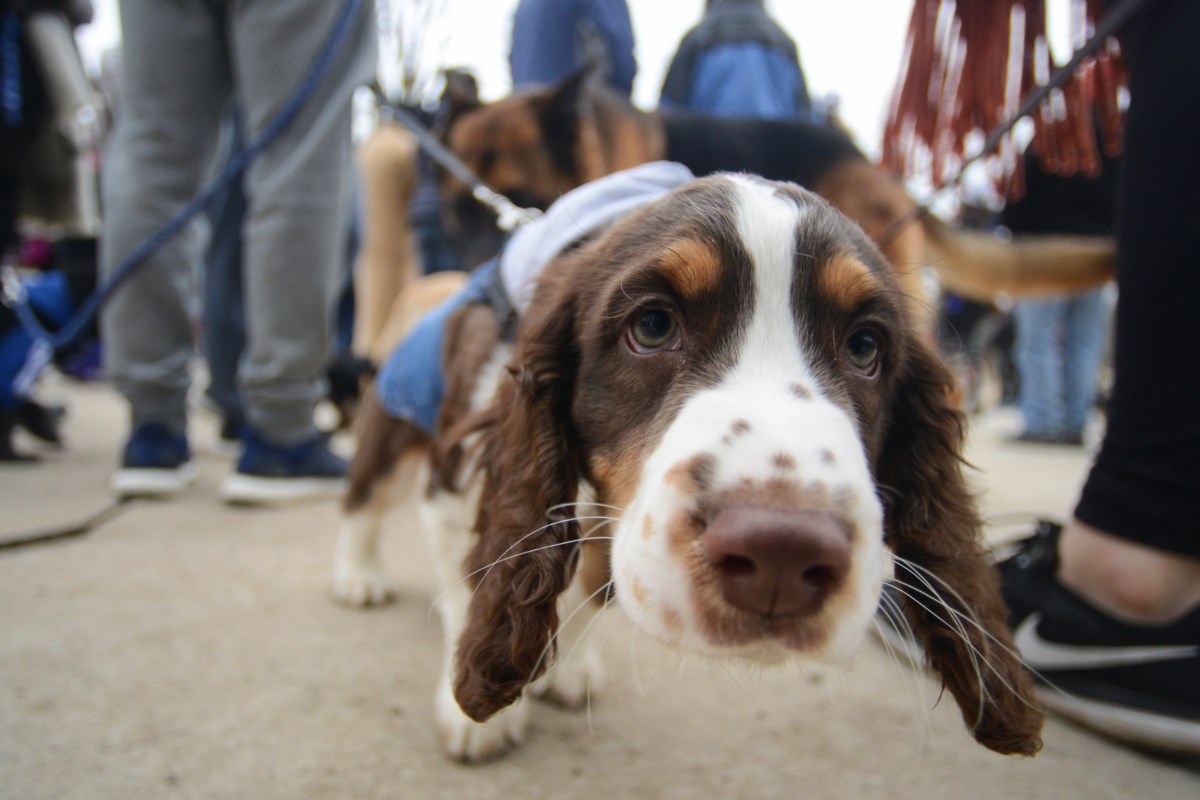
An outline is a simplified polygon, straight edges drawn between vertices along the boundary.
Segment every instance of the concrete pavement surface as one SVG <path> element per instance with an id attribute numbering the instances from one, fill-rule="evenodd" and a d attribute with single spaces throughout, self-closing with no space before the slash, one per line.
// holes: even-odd
<path id="1" fill-rule="evenodd" d="M 617 612 L 602 619 L 593 634 L 603 637 L 609 675 L 585 712 L 571 713 L 538 704 L 526 745 L 498 762 L 466 767 L 443 758 L 434 729 L 432 695 L 440 660 L 441 636 L 430 604 L 435 593 L 419 534 L 398 514 L 391 518 L 386 557 L 400 591 L 397 604 L 365 612 L 334 604 L 329 582 L 338 513 L 334 501 L 274 510 L 229 509 L 216 498 L 231 458 L 213 453 L 214 423 L 197 415 L 192 431 L 201 477 L 185 495 L 171 502 L 134 502 L 85 537 L 0 552 L 0 795 L 13 800 L 119 798 L 578 798 L 582 800 L 718 798 L 1200 798 L 1200 767 L 1137 753 L 1063 721 L 1049 720 L 1043 753 L 1032 759 L 1002 757 L 980 747 L 966 734 L 955 704 L 927 677 L 896 661 L 872 639 L 847 667 L 752 670 L 680 656 L 638 636 Z M 0 537 L 81 519 L 108 502 L 107 480 L 126 430 L 121 406 L 110 388 L 58 383 L 46 390 L 69 405 L 66 450 L 45 451 L 39 465 L 0 465 Z M 969 453 L 993 536 L 1015 535 L 1023 529 L 1002 515 L 1066 514 L 1087 465 L 1086 450 L 1004 443 L 1017 421 L 1003 410 L 976 421 Z"/>

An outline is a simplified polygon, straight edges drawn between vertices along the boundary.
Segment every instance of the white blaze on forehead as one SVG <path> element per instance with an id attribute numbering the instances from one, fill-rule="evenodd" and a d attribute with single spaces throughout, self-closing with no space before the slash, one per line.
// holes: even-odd
<path id="1" fill-rule="evenodd" d="M 799 380 L 812 388 L 811 373 L 803 357 L 792 307 L 792 292 L 796 254 L 796 229 L 805 212 L 789 199 L 778 194 L 773 186 L 742 177 L 734 177 L 736 225 L 743 245 L 749 255 L 752 267 L 754 291 L 754 305 L 735 369 L 739 380 L 745 379 L 747 369 L 755 379 L 769 377 L 794 381 Z"/>
<path id="2" fill-rule="evenodd" d="M 885 563 L 882 544 L 882 510 L 854 420 L 821 389 L 792 305 L 798 231 L 808 211 L 764 182 L 730 175 L 727 183 L 737 237 L 751 264 L 753 297 L 749 320 L 740 324 L 731 366 L 720 383 L 689 394 L 643 466 L 638 491 L 623 516 L 614 538 L 612 570 L 618 601 L 640 628 L 667 642 L 692 650 L 767 660 L 793 647 L 772 636 L 722 639 L 720 624 L 732 613 L 713 586 L 717 580 L 699 545 L 701 519 L 729 504 L 779 504 L 782 508 L 835 514 L 853 537 L 853 567 L 831 608 L 814 625 L 825 628 L 819 644 L 803 648 L 809 656 L 841 658 L 859 641 L 877 605 Z M 785 488 L 779 497 L 758 496 L 755 491 L 770 486 Z M 705 463 L 703 480 L 689 471 L 696 463 Z"/>

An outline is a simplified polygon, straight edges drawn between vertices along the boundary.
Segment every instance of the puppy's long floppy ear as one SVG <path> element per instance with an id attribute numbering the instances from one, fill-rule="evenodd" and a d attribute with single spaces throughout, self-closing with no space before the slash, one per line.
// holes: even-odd
<path id="1" fill-rule="evenodd" d="M 476 526 L 480 537 L 466 565 L 477 582 L 458 650 L 455 695 L 460 706 L 469 717 L 481 722 L 519 698 L 523 688 L 543 671 L 553 656 L 552 637 L 558 626 L 556 599 L 569 583 L 575 564 L 579 529 L 577 523 L 551 520 L 550 513 L 576 498 L 581 466 L 571 446 L 570 405 L 577 363 L 574 330 L 573 290 L 564 273 L 555 271 L 557 279 L 548 275 L 519 331 L 510 374 L 499 391 L 483 453 L 484 483 Z"/>
<path id="2" fill-rule="evenodd" d="M 980 743 L 998 752 L 1031 755 L 1039 749 L 1043 714 L 1034 701 L 1030 676 L 1015 656 L 996 570 L 988 561 L 981 542 L 979 519 L 962 473 L 963 415 L 948 402 L 952 379 L 947 369 L 923 346 L 918 346 L 911 357 L 877 471 L 880 483 L 887 488 L 888 532 L 894 552 L 899 558 L 897 576 L 905 595 L 906 616 L 923 643 L 927 658 L 959 705 L 965 722 Z"/>

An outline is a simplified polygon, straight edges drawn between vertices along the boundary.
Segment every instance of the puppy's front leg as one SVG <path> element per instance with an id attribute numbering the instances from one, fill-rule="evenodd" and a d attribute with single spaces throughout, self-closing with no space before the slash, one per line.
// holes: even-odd
<path id="1" fill-rule="evenodd" d="M 465 762 L 482 762 L 496 757 L 523 741 L 528 724 L 529 712 L 526 704 L 522 699 L 482 723 L 474 721 L 462 711 L 453 694 L 455 660 L 459 639 L 465 626 L 474 583 L 463 574 L 463 565 L 473 543 L 469 510 L 475 506 L 461 495 L 443 492 L 422 504 L 422 510 L 426 516 L 422 526 L 428 538 L 428 546 L 437 581 L 442 590 L 436 601 L 443 628 L 444 646 L 443 665 L 435 698 L 436 719 L 445 752 L 450 758 Z"/>
<path id="2" fill-rule="evenodd" d="M 387 415 L 380 404 L 373 389 L 369 387 L 363 399 L 358 432 L 359 446 L 349 466 L 347 493 L 343 499 L 342 518 L 334 565 L 333 590 L 335 598 L 348 605 L 367 606 L 386 603 L 393 597 L 394 591 L 383 567 L 379 546 L 382 521 L 393 497 L 399 496 L 413 506 L 419 497 L 420 475 L 428 472 L 421 466 L 428 461 L 428 437 L 408 423 Z"/>

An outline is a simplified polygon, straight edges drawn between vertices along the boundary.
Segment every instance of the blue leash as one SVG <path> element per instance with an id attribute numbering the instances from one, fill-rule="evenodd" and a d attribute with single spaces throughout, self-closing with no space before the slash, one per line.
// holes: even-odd
<path id="1" fill-rule="evenodd" d="M 53 353 L 67 348 L 81 336 L 103 305 L 149 256 L 181 231 L 195 215 L 206 208 L 215 196 L 237 178 L 261 152 L 271 145 L 293 121 L 331 65 L 347 36 L 362 0 L 345 0 L 339 16 L 325 43 L 302 82 L 281 109 L 256 138 L 230 161 L 223 173 L 194 198 L 156 232 L 141 242 L 113 272 L 107 281 L 82 303 L 75 315 L 56 332 L 47 331 L 30 308 L 28 294 L 10 267 L 5 269 L 0 290 L 0 299 L 13 310 L 24 328 L 33 337 L 38 354 L 30 353 L 30 360 L 49 360 Z"/>

